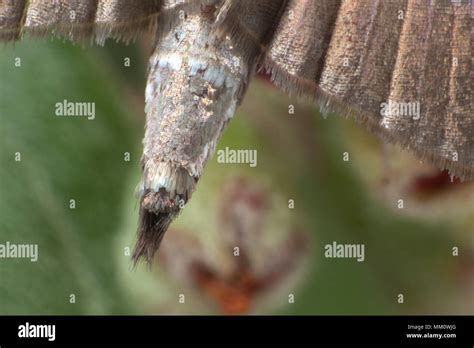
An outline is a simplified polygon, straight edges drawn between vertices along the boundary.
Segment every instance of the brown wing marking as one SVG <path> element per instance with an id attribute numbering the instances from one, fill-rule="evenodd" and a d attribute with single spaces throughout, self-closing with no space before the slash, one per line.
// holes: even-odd
<path id="1" fill-rule="evenodd" d="M 75 41 L 79 41 L 90 38 L 99 44 L 103 44 L 107 38 L 128 42 L 136 38 L 138 34 L 147 31 L 160 35 L 161 31 L 171 27 L 180 14 L 180 9 L 187 13 L 194 11 L 209 3 L 215 4 L 217 0 L 143 0 L 137 1 L 125 0 L 0 0 L 0 41 L 15 41 L 26 35 L 37 37 L 45 37 L 51 35 L 63 37 Z"/>
<path id="2" fill-rule="evenodd" d="M 18 39 L 20 32 L 20 22 L 21 24 L 26 2 L 26 0 L 0 0 L 0 42 L 5 41 L 12 41 Z"/>
<path id="3" fill-rule="evenodd" d="M 472 89 L 473 81 L 472 56 L 472 17 L 473 7 L 470 1 L 464 0 L 456 2 L 445 0 L 342 0 L 338 8 L 333 0 L 318 1 L 290 0 L 266 56 L 265 63 L 277 85 L 286 91 L 310 95 L 320 102 L 321 108 L 352 116 L 384 139 L 412 150 L 417 157 L 440 167 L 449 169 L 451 173 L 465 179 L 474 179 L 474 118 Z M 414 108 L 409 115 L 396 114 L 409 104 Z M 384 105 L 399 105 L 392 112 L 382 113 Z M 417 102 L 419 106 L 419 114 L 413 113 Z M 289 16 L 292 9 L 296 19 L 292 21 Z M 329 44 L 323 39 L 330 35 Z"/>

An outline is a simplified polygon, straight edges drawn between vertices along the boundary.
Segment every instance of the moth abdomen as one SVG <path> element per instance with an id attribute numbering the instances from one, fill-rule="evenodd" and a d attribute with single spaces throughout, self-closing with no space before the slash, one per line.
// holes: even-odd
<path id="1" fill-rule="evenodd" d="M 239 37 L 223 34 L 221 25 L 228 26 L 229 22 L 236 21 L 243 25 L 253 24 L 249 30 L 259 29 L 255 38 L 261 40 L 277 19 L 281 3 L 273 1 L 263 1 L 257 11 L 254 6 L 244 6 L 239 2 L 232 2 L 230 11 L 221 10 L 230 2 L 217 1 L 212 5 L 202 6 L 200 11 L 181 12 L 181 21 L 176 22 L 169 31 L 159 37 L 155 50 L 150 60 L 148 81 L 146 91 L 146 110 L 147 117 L 143 160 L 142 164 L 144 169 L 141 187 L 139 241 L 134 257 L 136 262 L 142 255 L 150 262 L 171 220 L 175 218 L 190 198 L 206 164 L 214 153 L 223 132 L 233 116 L 243 96 L 261 51 L 262 42 L 256 41 L 249 42 L 245 47 L 238 45 Z"/>
<path id="2" fill-rule="evenodd" d="M 150 69 L 146 95 L 146 108 L 147 118 L 143 160 L 144 169 L 140 193 L 140 216 L 139 239 L 134 257 L 136 262 L 142 255 L 149 263 L 169 224 L 178 214 L 190 198 L 207 162 L 213 154 L 223 131 L 232 117 L 245 89 L 250 70 L 248 64 L 238 52 L 232 52 L 227 42 L 221 42 L 213 33 L 213 18 L 208 9 L 203 14 L 190 14 L 159 40 L 155 52 L 150 60 Z"/>

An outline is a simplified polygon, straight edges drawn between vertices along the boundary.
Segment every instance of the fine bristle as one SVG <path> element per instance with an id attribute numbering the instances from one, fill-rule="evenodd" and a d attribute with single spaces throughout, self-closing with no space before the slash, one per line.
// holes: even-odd
<path id="1" fill-rule="evenodd" d="M 138 192 L 140 202 L 139 221 L 138 223 L 137 240 L 132 258 L 135 267 L 141 259 L 145 259 L 150 268 L 154 257 L 158 249 L 166 231 L 171 223 L 179 214 L 181 210 L 189 199 L 195 186 L 196 181 L 189 174 L 185 169 L 165 162 L 156 162 L 144 156 L 142 160 L 143 176 Z"/>
<path id="2" fill-rule="evenodd" d="M 145 259 L 149 267 L 151 266 L 153 258 L 160 245 L 164 235 L 170 224 L 176 216 L 178 212 L 151 212 L 141 206 L 139 216 L 138 238 L 134 250 L 132 258 L 135 267 L 142 258 Z"/>

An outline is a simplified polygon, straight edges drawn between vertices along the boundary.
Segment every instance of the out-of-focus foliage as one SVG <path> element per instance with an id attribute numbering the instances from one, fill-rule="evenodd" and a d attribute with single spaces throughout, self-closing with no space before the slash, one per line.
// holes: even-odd
<path id="1" fill-rule="evenodd" d="M 108 69 L 108 64 L 96 52 L 67 44 L 27 41 L 20 44 L 1 48 L 0 59 L 0 160 L 0 242 L 38 244 L 39 258 L 36 263 L 23 259 L 0 259 L 0 314 L 120 313 L 130 310 L 124 294 L 117 282 L 117 269 L 111 261 L 117 251 L 112 247 L 121 221 L 121 208 L 124 197 L 132 197 L 133 192 L 125 192 L 126 182 L 140 155 L 138 139 L 139 123 L 130 117 L 114 76 Z M 64 100 L 75 102 L 96 102 L 96 116 L 93 121 L 82 117 L 56 117 L 55 104 Z M 134 162 L 124 162 L 124 152 L 130 152 Z M 76 209 L 70 209 L 70 199 L 75 199 Z M 70 304 L 70 294 L 75 294 L 76 304 Z M 21 161 L 15 161 L 16 152 L 21 153 Z M 21 66 L 15 67 L 16 58 L 21 59 Z"/>
<path id="2" fill-rule="evenodd" d="M 132 271 L 128 250 L 133 246 L 137 217 L 137 203 L 133 195 L 139 176 L 140 141 L 143 122 L 142 104 L 144 68 L 136 48 L 83 49 L 62 43 L 25 42 L 12 47 L 1 48 L 0 59 L 0 186 L 0 242 L 39 243 L 39 261 L 0 259 L 0 313 L 16 314 L 103 313 L 220 313 L 210 294 L 173 276 L 158 260 L 150 273 L 143 265 Z M 368 184 L 380 170 L 379 142 L 364 131 L 351 131 L 356 125 L 331 115 L 327 120 L 321 118 L 310 102 L 298 102 L 283 95 L 262 81 L 254 81 L 218 148 L 253 149 L 258 150 L 258 166 L 252 169 L 246 164 L 222 164 L 213 159 L 209 164 L 193 198 L 169 232 L 175 236 L 191 236 L 198 240 L 213 266 L 225 268 L 222 243 L 227 231 L 216 216 L 222 204 L 222 189 L 232 178 L 244 176 L 254 184 L 264 187 L 282 203 L 267 214 L 266 234 L 270 236 L 282 226 L 297 224 L 308 236 L 308 259 L 293 269 L 298 279 L 287 279 L 278 291 L 267 291 L 252 300 L 258 313 L 315 314 L 375 314 L 473 312 L 473 306 L 466 295 L 466 282 L 473 282 L 472 265 L 463 261 L 468 252 L 469 211 L 463 213 L 465 223 L 459 224 L 450 219 L 434 222 L 415 214 L 400 214 L 374 194 L 378 187 Z M 54 104 L 63 100 L 96 102 L 96 120 L 55 117 Z M 333 242 L 365 244 L 365 262 L 357 262 L 353 259 L 328 259 L 324 257 L 324 245 Z M 132 68 L 123 67 L 123 57 L 132 57 Z M 453 246 L 459 246 L 462 256 L 452 257 Z M 295 304 L 288 304 L 288 293 L 295 293 Z M 21 69 L 14 66 L 15 56 L 22 59 Z M 295 104 L 295 114 L 288 114 L 288 104 Z M 76 209 L 69 209 L 69 199 L 76 199 Z M 131 162 L 124 161 L 124 152 L 131 152 Z M 179 294 L 186 294 L 186 304 L 179 303 Z M 21 162 L 14 162 L 15 151 L 21 153 Z M 76 294 L 76 304 L 69 304 L 70 294 Z M 349 152 L 351 161 L 343 161 L 343 152 Z M 295 209 L 288 209 L 288 200 L 295 200 Z M 398 294 L 404 294 L 404 304 L 397 303 Z M 460 209 L 472 209 L 460 204 Z"/>

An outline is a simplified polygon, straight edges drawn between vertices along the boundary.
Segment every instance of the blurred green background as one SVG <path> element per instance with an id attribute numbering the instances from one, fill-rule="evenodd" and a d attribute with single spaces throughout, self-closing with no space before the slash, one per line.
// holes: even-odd
<path id="1" fill-rule="evenodd" d="M 0 47 L 0 242 L 39 244 L 39 260 L 35 263 L 25 259 L 0 259 L 0 314 L 168 314 L 175 313 L 208 314 L 222 313 L 222 298 L 192 278 L 192 269 L 173 269 L 187 254 L 195 251 L 222 275 L 212 288 L 227 288 L 222 252 L 228 225 L 218 222 L 222 187 L 242 176 L 254 185 L 265 189 L 272 202 L 260 232 L 247 231 L 253 254 L 288 255 L 295 261 L 286 273 L 257 293 L 243 289 L 238 295 L 224 294 L 226 301 L 248 300 L 251 306 L 237 313 L 282 314 L 393 314 L 474 313 L 474 188 L 472 183 L 446 183 L 443 175 L 396 148 L 387 146 L 351 121 L 332 115 L 323 119 L 312 101 L 292 99 L 278 91 L 264 79 L 255 79 L 218 148 L 258 149 L 258 166 L 252 169 L 247 164 L 218 164 L 215 157 L 209 164 L 192 200 L 168 233 L 196 239 L 201 251 L 194 244 L 170 254 L 165 265 L 157 261 L 149 272 L 143 264 L 132 270 L 129 252 L 134 243 L 138 209 L 134 192 L 140 177 L 141 138 L 144 126 L 143 100 L 148 48 L 144 43 L 127 46 L 110 43 L 104 48 L 82 47 L 56 40 L 28 41 Z M 96 119 L 56 117 L 54 104 L 63 100 L 96 102 Z M 324 258 L 324 244 L 333 242 L 365 244 L 365 261 Z M 297 225 L 309 240 L 308 248 L 293 254 L 280 245 L 271 243 L 272 238 L 284 239 L 293 234 L 292 225 Z M 271 242 L 253 242 L 261 234 Z M 76 209 L 69 209 L 70 198 L 76 200 Z M 180 302 L 179 294 L 187 294 L 185 303 Z M 288 209 L 288 200 L 294 200 L 294 209 Z M 295 114 L 289 113 L 289 105 L 295 105 Z M 459 248 L 459 256 L 453 256 L 453 247 Z M 125 58 L 130 58 L 130 67 L 124 65 Z M 17 153 L 21 153 L 21 161 L 14 161 Z M 130 161 L 123 160 L 126 153 L 130 153 Z M 404 204 L 403 210 L 398 208 L 400 198 Z"/>

